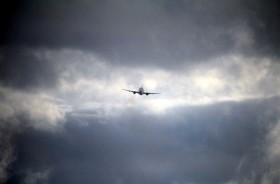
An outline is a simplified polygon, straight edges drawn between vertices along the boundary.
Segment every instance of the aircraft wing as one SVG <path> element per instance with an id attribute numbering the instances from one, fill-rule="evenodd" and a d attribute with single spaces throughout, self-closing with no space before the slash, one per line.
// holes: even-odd
<path id="1" fill-rule="evenodd" d="M 152 94 L 159 94 L 161 93 L 156 93 L 144 92 L 143 94 L 147 95 Z"/>
<path id="2" fill-rule="evenodd" d="M 137 91 L 130 90 L 124 89 L 123 90 L 134 93 L 135 94 L 136 93 L 140 93 Z"/>

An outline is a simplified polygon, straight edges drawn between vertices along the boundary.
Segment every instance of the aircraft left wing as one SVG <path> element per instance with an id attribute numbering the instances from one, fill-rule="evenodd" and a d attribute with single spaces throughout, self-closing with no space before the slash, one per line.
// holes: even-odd
<path id="1" fill-rule="evenodd" d="M 130 90 L 124 89 L 123 90 L 134 93 L 135 94 L 136 93 L 140 93 L 137 91 Z"/>

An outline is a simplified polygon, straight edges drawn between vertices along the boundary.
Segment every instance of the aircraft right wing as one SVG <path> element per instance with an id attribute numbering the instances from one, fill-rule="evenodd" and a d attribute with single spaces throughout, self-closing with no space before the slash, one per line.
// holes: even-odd
<path id="1" fill-rule="evenodd" d="M 159 94 L 161 93 L 156 93 L 144 92 L 143 94 L 147 95 L 152 94 Z"/>

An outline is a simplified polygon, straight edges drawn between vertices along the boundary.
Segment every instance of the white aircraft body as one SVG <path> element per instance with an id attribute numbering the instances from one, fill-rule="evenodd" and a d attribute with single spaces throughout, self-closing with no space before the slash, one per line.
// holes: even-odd
<path id="1" fill-rule="evenodd" d="M 143 95 L 155 94 L 159 94 L 161 93 L 157 93 L 145 92 L 144 89 L 143 84 L 142 87 L 140 87 L 138 91 L 132 90 L 122 89 L 129 92 L 132 92 L 134 94 L 139 93 L 137 94 L 142 95 L 145 94 Z"/>

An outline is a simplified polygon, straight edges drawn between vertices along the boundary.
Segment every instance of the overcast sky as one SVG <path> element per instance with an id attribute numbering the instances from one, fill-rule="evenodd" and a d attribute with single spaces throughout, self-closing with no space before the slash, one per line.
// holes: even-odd
<path id="1" fill-rule="evenodd" d="M 4 1 L 0 4 L 0 163 L 0 183 L 15 184 L 59 184 L 63 183 L 76 184 L 80 183 L 147 184 L 278 184 L 280 180 L 280 97 L 280 36 L 280 3 L 276 0 L 213 0 L 74 0 L 44 1 L 22 0 Z M 159 95 L 135 95 L 121 89 L 136 90 L 143 84 L 146 91 L 162 93 Z"/>

